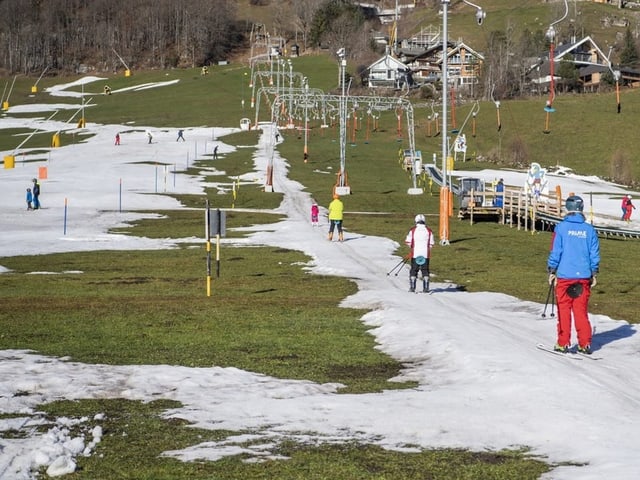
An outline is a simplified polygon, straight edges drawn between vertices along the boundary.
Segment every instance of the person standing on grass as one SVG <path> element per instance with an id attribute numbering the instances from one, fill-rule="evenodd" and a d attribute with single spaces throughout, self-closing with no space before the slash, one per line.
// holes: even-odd
<path id="1" fill-rule="evenodd" d="M 405 239 L 405 244 L 411 248 L 410 253 L 411 263 L 409 275 L 410 279 L 410 292 L 415 292 L 418 274 L 420 272 L 422 276 L 423 286 L 423 293 L 429 292 L 429 280 L 430 270 L 429 270 L 431 250 L 435 242 L 433 232 L 426 224 L 425 216 L 422 214 L 415 215 L 415 225 L 408 233 Z"/>
<path id="2" fill-rule="evenodd" d="M 218 146 L 217 144 L 214 148 L 213 153 L 213 159 L 216 160 L 218 159 Z"/>
<path id="3" fill-rule="evenodd" d="M 339 241 L 342 242 L 343 240 L 343 215 L 344 207 L 343 203 L 340 199 L 339 195 L 334 193 L 332 202 L 330 203 L 328 208 L 329 210 L 329 219 L 330 227 L 328 236 L 328 240 L 332 242 L 334 231 L 337 227 Z"/>
<path id="4" fill-rule="evenodd" d="M 547 262 L 550 288 L 555 288 L 557 303 L 557 341 L 554 347 L 555 351 L 567 353 L 571 345 L 572 318 L 576 330 L 579 353 L 591 354 L 592 329 L 588 316 L 588 304 L 592 287 L 597 283 L 596 276 L 599 272 L 600 256 L 599 240 L 595 228 L 585 220 L 583 213 L 584 205 L 583 199 L 578 196 L 571 196 L 566 199 L 567 216 L 555 227 L 552 239 L 552 246 Z"/>

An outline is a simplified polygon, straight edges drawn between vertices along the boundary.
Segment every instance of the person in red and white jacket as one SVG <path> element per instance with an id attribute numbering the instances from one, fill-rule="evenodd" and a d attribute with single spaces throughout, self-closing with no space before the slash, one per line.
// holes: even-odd
<path id="1" fill-rule="evenodd" d="M 410 248 L 411 265 L 410 270 L 410 292 L 415 292 L 418 273 L 421 272 L 423 283 L 423 292 L 429 292 L 429 269 L 431 250 L 434 245 L 434 236 L 432 231 L 426 224 L 425 217 L 422 213 L 415 216 L 415 225 L 408 233 L 404 241 Z"/>

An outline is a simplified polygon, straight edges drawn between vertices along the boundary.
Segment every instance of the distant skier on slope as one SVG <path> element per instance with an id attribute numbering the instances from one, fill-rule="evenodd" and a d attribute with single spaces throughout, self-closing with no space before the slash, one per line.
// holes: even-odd
<path id="1" fill-rule="evenodd" d="M 572 314 L 578 341 L 578 352 L 591 354 L 592 329 L 588 316 L 588 303 L 592 287 L 596 285 L 596 276 L 599 271 L 600 253 L 598 236 L 593 226 L 586 222 L 583 214 L 584 202 L 580 196 L 571 196 L 566 199 L 567 216 L 555 228 L 552 240 L 552 247 L 547 261 L 550 289 L 555 287 L 558 309 L 557 342 L 553 350 L 567 353 L 571 344 Z"/>
<path id="2" fill-rule="evenodd" d="M 626 195 L 623 201 L 623 215 L 622 220 L 627 221 L 625 222 L 630 222 L 632 211 L 632 210 L 636 208 L 633 204 L 631 195 Z"/>
<path id="3" fill-rule="evenodd" d="M 410 278 L 410 292 L 415 292 L 417 280 L 418 272 L 421 272 L 423 283 L 423 293 L 429 292 L 429 280 L 430 270 L 429 270 L 431 250 L 434 245 L 434 238 L 433 233 L 426 223 L 425 217 L 422 213 L 415 216 L 415 225 L 408 233 L 405 239 L 405 243 L 410 247 L 411 265 L 409 274 Z"/>
<path id="4" fill-rule="evenodd" d="M 318 226 L 319 214 L 319 207 L 315 200 L 312 201 L 311 212 L 311 222 L 314 227 Z"/>

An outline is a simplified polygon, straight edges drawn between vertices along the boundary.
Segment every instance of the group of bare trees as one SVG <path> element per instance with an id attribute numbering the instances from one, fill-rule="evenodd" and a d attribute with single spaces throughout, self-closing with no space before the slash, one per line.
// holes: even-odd
<path id="1" fill-rule="evenodd" d="M 241 2 L 232 0 L 0 0 L 0 73 L 36 75 L 46 69 L 51 73 L 93 70 L 106 71 L 129 65 L 133 68 L 164 68 L 206 65 L 231 58 L 240 49 L 248 46 L 247 12 L 238 12 Z M 345 48 L 351 58 L 372 55 L 370 33 L 378 20 L 364 18 L 361 10 L 350 0 L 263 0 L 259 2 L 252 1 L 253 5 L 268 11 L 274 23 L 268 26 L 271 34 L 281 36 L 299 45 L 303 51 L 311 47 Z"/>
<path id="2" fill-rule="evenodd" d="M 224 58 L 241 40 L 242 34 L 237 30 L 235 11 L 236 1 L 230 0 L 0 0 L 0 68 L 10 73 L 35 74 L 47 68 L 54 71 L 78 71 L 82 65 L 107 70 L 122 66 L 118 56 L 130 65 L 138 67 L 158 67 L 163 68 L 182 65 L 202 65 Z"/>
<path id="3" fill-rule="evenodd" d="M 107 71 L 123 68 L 123 64 L 136 68 L 162 68 L 202 66 L 233 58 L 238 51 L 249 46 L 249 11 L 237 11 L 243 3 L 236 0 L 0 0 L 0 75 L 19 73 L 36 76 L 46 69 L 52 74 L 60 72 Z M 267 26 L 271 34 L 299 44 L 302 51 L 323 46 L 333 52 L 344 47 L 348 57 L 363 67 L 377 59 L 383 50 L 372 42 L 372 32 L 383 28 L 376 18 L 367 18 L 363 10 L 351 0 L 250 0 L 254 12 L 274 20 Z M 532 32 L 510 22 L 505 31 L 491 31 L 482 49 L 485 59 L 479 85 L 472 93 L 477 97 L 502 99 L 526 94 L 525 73 L 533 58 L 539 57 L 550 43 L 541 30 Z M 622 57 L 630 65 L 639 62 L 634 40 L 628 32 Z M 411 14 L 400 23 L 406 37 L 418 28 Z M 421 5 L 437 5 L 441 0 L 422 0 Z M 568 38 L 570 33 L 559 28 L 559 38 Z M 571 65 L 566 65 L 566 79 L 570 83 Z"/>

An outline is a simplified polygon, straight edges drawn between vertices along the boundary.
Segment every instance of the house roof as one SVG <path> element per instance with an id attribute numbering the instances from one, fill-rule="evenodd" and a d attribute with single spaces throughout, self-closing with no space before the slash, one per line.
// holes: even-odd
<path id="1" fill-rule="evenodd" d="M 453 48 L 447 52 L 447 58 L 451 57 L 463 50 L 467 51 L 469 53 L 473 56 L 481 60 L 484 60 L 484 56 L 467 45 L 463 42 L 457 42 Z M 440 58 L 437 63 L 441 63 L 443 58 Z"/>
<path id="2" fill-rule="evenodd" d="M 387 54 L 373 63 L 367 67 L 367 70 L 375 70 L 379 69 L 392 70 L 406 70 L 407 66 L 399 60 L 388 54 Z"/>
<path id="3" fill-rule="evenodd" d="M 605 71 L 609 69 L 610 61 L 589 35 L 580 40 L 556 46 L 554 53 L 554 64 L 556 64 L 556 69 L 558 63 L 564 60 L 572 61 L 580 70 L 581 75 Z M 529 75 L 535 71 L 539 82 L 548 82 L 550 79 L 550 51 L 535 61 L 532 59 L 528 73 Z M 590 59 L 593 50 L 596 55 L 596 62 Z M 559 78 L 556 74 L 554 78 Z"/>
<path id="4" fill-rule="evenodd" d="M 570 55 L 574 55 L 573 63 L 600 65 L 609 65 L 610 63 L 608 58 L 591 37 L 592 36 L 587 36 L 578 41 L 556 46 L 554 57 L 556 61 L 560 60 L 564 57 Z M 586 46 L 595 51 L 597 61 L 594 62 L 587 60 L 585 56 L 579 54 L 585 52 L 584 47 Z M 549 53 L 546 58 L 550 58 Z"/>
<path id="5" fill-rule="evenodd" d="M 408 52 L 403 52 L 406 63 L 428 59 L 433 59 L 433 63 L 438 64 L 442 63 L 442 57 L 441 53 L 443 47 L 441 42 L 440 44 L 435 45 L 416 54 L 411 54 Z M 448 42 L 448 49 L 447 58 L 449 58 L 464 50 L 480 60 L 484 60 L 484 56 L 467 45 L 463 42 Z"/>

